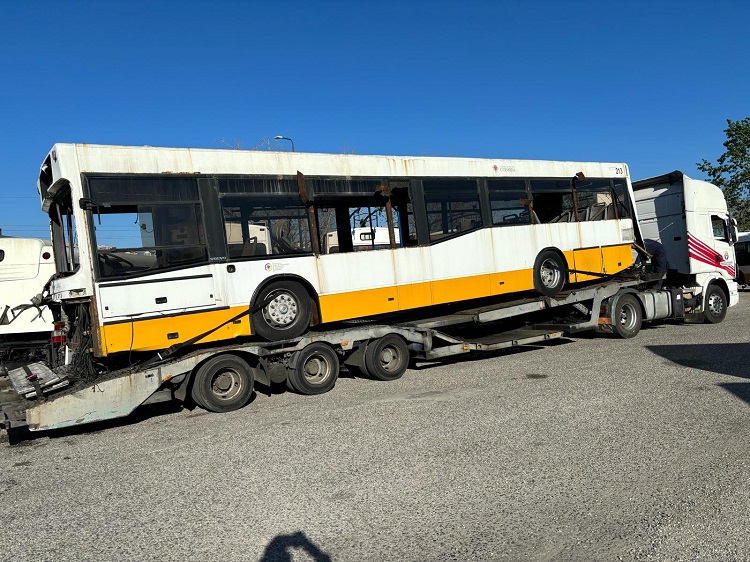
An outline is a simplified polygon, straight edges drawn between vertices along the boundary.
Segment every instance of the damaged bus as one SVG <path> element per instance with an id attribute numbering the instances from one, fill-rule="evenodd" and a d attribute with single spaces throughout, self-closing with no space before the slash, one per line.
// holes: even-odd
<path id="1" fill-rule="evenodd" d="M 627 164 L 610 163 L 384 156 L 56 144 L 42 163 L 38 186 L 44 210 L 49 214 L 58 276 L 51 284 L 50 298 L 55 314 L 60 364 L 82 352 L 90 355 L 92 364 L 110 356 L 165 349 L 176 344 L 217 342 L 252 335 L 272 342 L 297 337 L 314 325 L 529 291 L 553 298 L 564 286 L 614 275 L 633 265 L 632 243 L 640 241 Z M 360 232 L 368 252 L 355 241 Z"/>

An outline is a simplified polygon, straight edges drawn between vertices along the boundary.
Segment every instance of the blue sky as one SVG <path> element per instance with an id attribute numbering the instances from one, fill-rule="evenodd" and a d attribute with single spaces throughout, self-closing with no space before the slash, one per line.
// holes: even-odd
<path id="1" fill-rule="evenodd" d="M 54 142 L 69 142 L 222 148 L 229 142 L 251 150 L 278 134 L 293 138 L 297 151 L 342 153 L 458 156 L 628 162 L 634 180 L 678 169 L 694 177 L 703 177 L 694 164 L 703 158 L 714 160 L 722 153 L 726 119 L 750 117 L 750 1 L 677 1 L 371 2 L 109 2 L 0 0 L 0 219 L 3 235 L 46 236 L 49 229 L 34 190 L 38 167 Z M 275 141 L 274 149 L 289 150 L 289 142 Z"/>

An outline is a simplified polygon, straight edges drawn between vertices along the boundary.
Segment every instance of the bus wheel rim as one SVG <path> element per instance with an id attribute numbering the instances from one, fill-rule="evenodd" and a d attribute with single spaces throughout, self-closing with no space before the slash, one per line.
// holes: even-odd
<path id="1" fill-rule="evenodd" d="M 299 306 L 297 300 L 290 292 L 284 291 L 277 291 L 268 296 L 273 297 L 272 301 L 263 309 L 263 317 L 270 326 L 286 328 L 295 322 L 299 315 Z"/>
<path id="2" fill-rule="evenodd" d="M 540 277 L 544 286 L 549 288 L 556 287 L 559 283 L 561 277 L 561 273 L 555 262 L 551 259 L 547 259 L 541 264 L 540 271 Z"/>

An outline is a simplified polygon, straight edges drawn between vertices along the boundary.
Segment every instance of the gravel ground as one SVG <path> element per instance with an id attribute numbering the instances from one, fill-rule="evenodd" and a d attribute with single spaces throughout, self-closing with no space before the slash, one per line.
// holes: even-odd
<path id="1" fill-rule="evenodd" d="M 630 341 L 588 335 L 516 353 L 487 355 L 467 361 L 422 365 L 389 384 L 343 376 L 327 395 L 308 397 L 286 392 L 257 396 L 247 408 L 226 415 L 151 406 L 125 422 L 94 425 L 83 431 L 44 435 L 12 445 L 0 443 L 0 560 L 27 561 L 250 561 L 635 560 L 750 561 L 750 491 L 750 293 L 719 326 L 663 324 L 648 327 Z"/>

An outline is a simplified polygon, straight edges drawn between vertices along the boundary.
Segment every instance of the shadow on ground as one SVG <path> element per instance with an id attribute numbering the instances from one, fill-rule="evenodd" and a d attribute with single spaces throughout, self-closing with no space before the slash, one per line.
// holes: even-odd
<path id="1" fill-rule="evenodd" d="M 707 344 L 663 345 L 646 346 L 647 349 L 659 356 L 681 366 L 750 380 L 750 343 L 734 343 L 732 344 Z M 716 384 L 747 403 L 750 404 L 750 382 L 721 382 Z"/>
<path id="2" fill-rule="evenodd" d="M 732 376 L 750 379 L 750 343 L 734 343 L 732 344 L 692 344 L 670 345 L 659 345 L 645 346 L 649 351 L 674 363 L 687 367 Z"/>
<path id="3" fill-rule="evenodd" d="M 321 550 L 320 548 L 307 538 L 303 532 L 299 531 L 295 533 L 286 535 L 277 535 L 267 546 L 259 562 L 291 562 L 294 560 L 293 551 L 298 550 L 303 551 L 316 562 L 332 562 L 331 556 Z"/>

